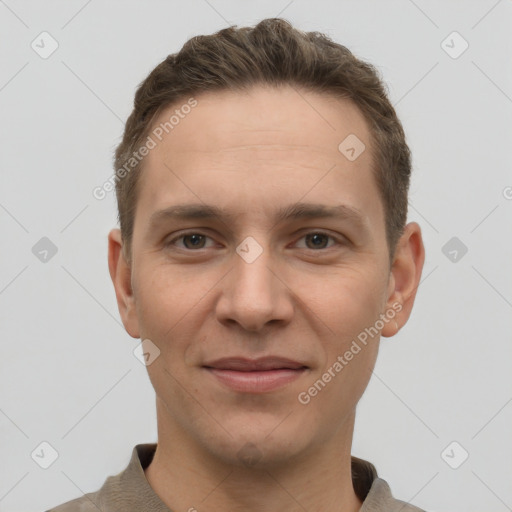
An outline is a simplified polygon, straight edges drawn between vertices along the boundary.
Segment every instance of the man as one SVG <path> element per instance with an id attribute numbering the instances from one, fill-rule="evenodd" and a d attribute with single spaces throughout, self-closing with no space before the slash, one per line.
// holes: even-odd
<path id="1" fill-rule="evenodd" d="M 180 51 L 161 62 L 138 88 L 123 139 L 116 152 L 116 182 L 120 227 L 109 233 L 109 266 L 123 323 L 130 336 L 141 339 L 149 376 L 156 393 L 158 442 L 136 445 L 127 469 L 107 479 L 101 489 L 54 508 L 54 512 L 80 511 L 315 511 L 324 512 L 417 511 L 421 509 L 394 498 L 372 464 L 350 455 L 356 409 L 374 368 L 381 336 L 391 337 L 409 320 L 424 262 L 424 249 L 419 224 L 406 222 L 411 159 L 401 125 L 373 67 L 355 58 L 346 48 L 317 33 L 302 33 L 282 19 L 267 19 L 252 28 L 228 28 L 213 35 L 191 38 Z"/>

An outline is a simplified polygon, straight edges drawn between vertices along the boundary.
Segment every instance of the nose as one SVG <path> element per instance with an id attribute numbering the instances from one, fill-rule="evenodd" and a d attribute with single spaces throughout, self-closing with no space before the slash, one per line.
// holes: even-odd
<path id="1" fill-rule="evenodd" d="M 294 312 L 292 291 L 282 275 L 277 269 L 278 265 L 273 261 L 269 249 L 264 249 L 254 261 L 245 257 L 243 252 L 233 254 L 231 270 L 221 282 L 221 295 L 216 305 L 216 314 L 218 321 L 225 324 L 236 323 L 246 330 L 251 331 L 260 331 L 271 323 L 280 323 L 285 324 L 290 322 Z"/>

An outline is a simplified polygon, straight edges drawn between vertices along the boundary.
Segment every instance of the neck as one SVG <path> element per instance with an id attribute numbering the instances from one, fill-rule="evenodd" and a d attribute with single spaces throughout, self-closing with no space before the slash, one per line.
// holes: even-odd
<path id="1" fill-rule="evenodd" d="M 334 438 L 323 442 L 281 464 L 275 463 L 259 467 L 242 466 L 219 460 L 201 446 L 193 442 L 186 433 L 170 422 L 162 422 L 163 418 L 159 414 L 158 423 L 159 440 L 153 460 L 145 470 L 145 475 L 151 487 L 170 510 L 192 512 L 206 510 L 210 512 L 239 511 L 249 512 L 274 511 L 301 512 L 314 510 L 320 512 L 358 512 L 363 504 L 355 493 L 352 482 L 350 453 L 354 421 L 354 416 L 339 430 Z"/>

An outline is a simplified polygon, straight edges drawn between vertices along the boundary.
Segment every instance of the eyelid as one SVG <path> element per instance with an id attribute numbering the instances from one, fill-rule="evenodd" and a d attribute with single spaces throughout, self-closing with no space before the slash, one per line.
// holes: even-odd
<path id="1" fill-rule="evenodd" d="M 166 247 L 174 245 L 174 241 L 175 242 L 187 236 L 194 235 L 199 235 L 209 239 L 213 240 L 213 238 L 202 231 L 198 230 L 189 230 L 191 231 L 182 232 L 169 240 L 164 242 L 164 246 Z M 189 252 L 198 252 L 205 248 L 196 249 L 198 250 L 183 248 L 180 247 L 179 249 Z"/>
<path id="2" fill-rule="evenodd" d="M 329 232 L 322 229 L 317 229 L 305 228 L 305 229 L 295 234 L 295 236 L 300 235 L 294 244 L 305 237 L 309 234 L 318 234 L 323 235 L 335 241 L 335 245 L 330 247 L 317 249 L 304 249 L 313 252 L 320 252 L 329 250 L 336 246 L 342 246 L 347 244 L 348 240 L 342 235 L 334 235 Z M 177 241 L 187 236 L 194 235 L 199 235 L 213 240 L 213 238 L 200 230 L 190 230 L 188 231 L 182 232 L 168 241 L 164 243 L 165 247 L 172 246 Z M 180 249 L 187 252 L 198 252 L 207 248 L 200 248 L 196 250 L 193 249 L 181 248 Z"/>
<path id="3" fill-rule="evenodd" d="M 317 253 L 326 253 L 330 251 L 347 245 L 348 241 L 343 235 L 339 234 L 333 234 L 330 232 L 323 229 L 315 229 L 307 228 L 298 232 L 295 236 L 298 236 L 293 243 L 293 246 L 296 246 L 300 240 L 302 240 L 308 235 L 318 234 L 326 237 L 334 242 L 331 246 L 323 248 L 314 249 L 310 249 L 306 247 L 299 249 L 306 251 Z"/>

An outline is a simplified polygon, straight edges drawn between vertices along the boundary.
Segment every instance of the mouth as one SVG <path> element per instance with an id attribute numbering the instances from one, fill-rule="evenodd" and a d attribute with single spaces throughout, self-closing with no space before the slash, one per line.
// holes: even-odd
<path id="1" fill-rule="evenodd" d="M 211 374 L 217 381 L 231 389 L 236 391 L 250 393 L 261 393 L 273 391 L 286 385 L 297 379 L 310 369 L 309 367 L 299 362 L 284 358 L 272 356 L 253 360 L 239 357 L 220 359 L 206 364 L 202 367 Z"/>

